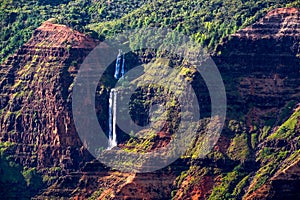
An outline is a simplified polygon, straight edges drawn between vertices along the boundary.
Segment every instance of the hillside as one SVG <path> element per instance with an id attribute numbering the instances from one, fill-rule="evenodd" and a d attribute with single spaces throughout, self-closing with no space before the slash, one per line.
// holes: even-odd
<path id="1" fill-rule="evenodd" d="M 239 1 L 235 4 L 225 1 L 169 1 L 163 3 L 156 1 L 140 6 L 142 1 L 128 1 L 120 6 L 119 1 L 104 2 L 88 1 L 55 1 L 21 2 L 6 1 L 1 6 L 3 19 L 9 20 L 11 15 L 15 20 L 5 22 L 8 27 L 13 26 L 11 32 L 5 35 L 2 44 L 8 47 L 1 58 L 6 58 L 0 69 L 0 185 L 0 196 L 6 199 L 81 199 L 259 199 L 299 199 L 299 151 L 300 115 L 299 111 L 300 89 L 299 81 L 300 51 L 300 11 L 297 7 L 299 2 Z M 204 104 L 201 110 L 205 115 L 198 123 L 198 137 L 192 142 L 192 146 L 179 158 L 169 166 L 151 173 L 123 173 L 99 163 L 83 146 L 84 141 L 80 141 L 74 122 L 72 110 L 72 93 L 78 70 L 89 53 L 100 43 L 106 48 L 106 43 L 101 42 L 104 36 L 109 39 L 114 32 L 129 28 L 153 26 L 171 27 L 193 37 L 211 51 L 212 57 L 220 71 L 225 85 L 227 98 L 227 117 L 221 136 L 211 152 L 203 158 L 197 157 L 202 144 L 201 139 L 209 112 L 209 104 Z M 179 108 L 172 100 L 173 114 L 168 123 L 159 133 L 151 133 L 150 137 L 143 140 L 137 140 L 128 136 L 118 129 L 119 146 L 125 150 L 140 152 L 160 149 L 169 144 L 177 124 Z M 204 82 L 199 81 L 198 76 L 194 68 L 176 61 L 157 58 L 154 51 L 143 51 L 142 59 L 136 59 L 141 55 L 134 52 L 125 56 L 130 65 L 148 64 L 151 59 L 156 59 L 180 70 L 179 78 L 190 81 L 200 100 L 206 101 L 209 97 Z M 136 100 L 131 104 L 133 118 L 139 123 L 144 123 L 143 108 L 154 101 L 162 102 L 165 97 L 158 95 L 161 88 L 146 86 L 136 91 Z M 114 83 L 112 66 L 106 72 L 105 81 L 109 86 L 101 82 L 97 91 L 96 108 L 99 123 L 108 129 L 109 90 Z M 23 41 L 9 37 L 15 33 L 19 37 L 24 36 Z M 15 26 L 17 22 L 33 24 L 29 26 Z M 33 13 L 27 11 L 32 7 L 36 8 Z M 32 20 L 24 20 L 22 13 Z M 81 5 L 83 10 L 73 11 Z M 9 31 L 3 25 L 2 32 Z M 288 5 L 289 8 L 274 8 Z M 125 11 L 121 14 L 115 14 L 120 10 Z M 40 13 L 39 17 L 34 16 L 36 12 Z M 150 71 L 152 65 L 146 65 Z M 191 12 L 196 6 L 198 10 Z M 22 8 L 22 12 L 16 12 Z"/>
<path id="2" fill-rule="evenodd" d="M 252 23 L 268 11 L 277 7 L 294 6 L 299 6 L 298 1 L 286 0 L 274 1 L 276 0 L 261 1 L 247 0 L 223 1 L 219 0 L 209 1 L 181 1 L 183 0 L 169 1 L 139 1 L 134 0 L 126 1 L 115 0 L 109 1 L 77 0 L 51 1 L 41 0 L 37 1 L 27 0 L 12 1 L 4 0 L 0 7 L 0 20 L 1 24 L 0 29 L 1 36 L 0 51 L 0 62 L 10 55 L 23 44 L 30 39 L 32 32 L 44 22 L 50 18 L 57 18 L 58 23 L 64 24 L 81 32 L 87 33 L 97 39 L 110 36 L 114 33 L 124 29 L 131 28 L 153 26 L 162 26 L 176 29 L 188 35 L 193 35 L 198 42 L 212 49 L 219 43 L 220 39 Z"/>

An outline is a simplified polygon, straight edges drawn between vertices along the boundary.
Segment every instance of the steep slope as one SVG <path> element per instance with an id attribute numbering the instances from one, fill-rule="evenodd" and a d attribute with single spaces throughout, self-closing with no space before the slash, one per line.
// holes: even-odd
<path id="1" fill-rule="evenodd" d="M 257 172 L 244 199 L 281 199 L 285 198 L 292 199 L 298 199 L 300 194 L 298 189 L 300 181 L 299 176 L 299 143 L 298 145 L 299 137 L 299 125 L 300 119 L 299 106 L 285 123 L 284 123 L 268 137 L 266 139 L 262 144 L 258 153 L 258 159 L 261 164 L 261 168 Z"/>
<path id="2" fill-rule="evenodd" d="M 173 189 L 169 196 L 176 199 L 281 199 L 284 191 L 289 191 L 289 197 L 298 197 L 297 187 L 298 183 L 298 159 L 299 155 L 298 136 L 298 128 L 299 121 L 297 105 L 300 99 L 299 75 L 300 71 L 299 64 L 299 9 L 290 8 L 276 9 L 270 12 L 256 23 L 226 38 L 218 48 L 214 58 L 221 72 L 227 90 L 228 104 L 228 115 L 226 125 L 218 143 L 210 154 L 205 159 L 197 159 L 197 150 L 200 144 L 196 141 L 194 147 L 185 154 L 177 163 L 170 166 L 171 174 L 176 174 L 177 179 L 169 179 L 169 183 Z M 119 185 L 118 192 L 114 191 L 101 190 L 105 198 L 114 199 L 128 197 L 128 186 Z M 139 185 L 130 184 L 130 191 L 138 191 Z M 184 159 L 188 160 L 185 168 L 177 168 Z M 196 84 L 195 88 L 200 89 L 203 85 Z M 148 196 L 151 192 L 144 191 L 143 195 Z M 156 145 L 151 140 L 149 148 Z M 147 180 L 139 184 L 146 184 Z M 121 193 L 125 196 L 117 196 Z M 168 191 L 163 190 L 163 194 Z M 158 196 L 149 196 L 154 198 Z"/>
<path id="3" fill-rule="evenodd" d="M 76 134 L 75 128 L 72 121 L 70 98 L 70 94 L 73 80 L 79 65 L 85 57 L 97 44 L 97 42 L 86 36 L 63 25 L 52 24 L 51 22 L 47 21 L 33 33 L 33 38 L 24 45 L 12 56 L 8 58 L 6 62 L 1 65 L 1 84 L 0 82 L 1 100 L 0 136 L 2 143 L 7 141 L 13 144 L 14 155 L 19 163 L 28 167 L 37 167 L 38 169 L 59 167 L 62 170 L 78 169 L 80 163 L 84 152 L 79 150 L 81 142 Z"/>
<path id="4" fill-rule="evenodd" d="M 282 166 L 294 161 L 298 155 L 299 146 L 296 144 L 298 139 L 297 128 L 296 124 L 300 121 L 297 117 L 298 109 L 294 112 L 300 99 L 300 87 L 299 83 L 300 63 L 299 55 L 300 27 L 300 14 L 299 9 L 291 8 L 277 9 L 270 12 L 263 18 L 254 24 L 232 35 L 219 46 L 216 58 L 219 68 L 222 72 L 225 83 L 227 82 L 227 77 L 231 79 L 228 86 L 234 86 L 229 88 L 227 93 L 229 102 L 228 107 L 228 118 L 242 122 L 245 126 L 245 131 L 247 135 L 247 142 L 250 149 L 250 153 L 246 160 L 255 160 L 254 169 L 249 175 L 248 180 L 249 188 L 247 188 L 245 199 L 266 199 L 272 197 L 272 199 L 280 199 L 280 189 L 275 182 L 277 174 L 282 174 Z M 288 194 L 292 197 L 299 195 L 293 186 L 289 187 L 285 188 L 281 189 L 291 192 Z M 270 185 L 263 185 L 272 181 L 277 187 L 270 188 Z M 233 82 L 237 83 L 236 86 L 232 85 Z M 238 94 L 234 93 L 234 87 Z"/>
<path id="5" fill-rule="evenodd" d="M 255 199 L 280 198 L 283 191 L 289 191 L 292 198 L 298 195 L 296 187 L 299 183 L 298 172 L 299 147 L 298 143 L 299 131 L 299 109 L 295 109 L 300 99 L 299 62 L 299 9 L 277 9 L 268 13 L 265 17 L 253 25 L 239 31 L 223 41 L 214 58 L 220 70 L 226 86 L 228 101 L 228 115 L 225 127 L 218 143 L 210 154 L 203 159 L 197 159 L 197 149 L 201 144 L 196 140 L 192 149 L 170 166 L 151 174 L 127 174 L 105 169 L 97 162 L 90 162 L 91 156 L 82 148 L 73 123 L 71 109 L 71 94 L 73 81 L 79 67 L 85 57 L 98 43 L 87 36 L 62 25 L 46 22 L 34 32 L 32 39 L 20 49 L 1 66 L 0 77 L 1 104 L 0 127 L 0 138 L 5 148 L 5 155 L 12 156 L 13 160 L 29 168 L 37 168 L 41 174 L 56 177 L 53 182 L 49 181 L 47 189 L 39 191 L 38 199 L 53 198 L 68 198 L 117 199 L 164 199 L 168 198 L 181 199 L 242 199 Z M 161 141 L 157 136 L 152 144 L 155 149 Z M 195 88 L 200 90 L 204 85 L 193 83 Z"/>
<path id="6" fill-rule="evenodd" d="M 251 122 L 247 122 L 248 126 L 260 124 L 257 116 L 268 110 L 275 112 L 285 106 L 289 102 L 299 102 L 299 87 L 298 83 L 299 63 L 299 42 L 300 38 L 299 25 L 299 9 L 291 8 L 285 9 L 276 9 L 270 12 L 258 22 L 249 27 L 245 28 L 230 36 L 229 39 L 225 39 L 222 44 L 217 49 L 218 56 L 214 58 L 223 73 L 232 76 L 238 75 L 241 71 L 244 75 L 238 79 L 237 91 L 239 91 L 242 103 L 246 109 L 247 114 L 253 114 L 253 116 L 249 116 L 252 121 L 254 120 L 255 124 Z M 281 122 L 285 116 L 278 116 L 278 120 Z M 229 90 L 228 95 L 233 94 Z M 249 101 L 253 101 L 250 106 Z"/>

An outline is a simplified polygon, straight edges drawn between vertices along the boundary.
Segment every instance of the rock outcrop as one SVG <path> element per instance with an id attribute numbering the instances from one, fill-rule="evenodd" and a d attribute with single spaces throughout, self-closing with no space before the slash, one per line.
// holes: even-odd
<path id="1" fill-rule="evenodd" d="M 1 65 L 0 73 L 1 79 L 0 85 L 1 97 L 0 137 L 2 142 L 10 142 L 14 144 L 14 148 L 16 161 L 24 166 L 42 168 L 59 167 L 63 170 L 74 170 L 79 168 L 80 162 L 84 160 L 86 156 L 76 132 L 72 118 L 71 107 L 71 97 L 72 85 L 79 65 L 91 50 L 99 43 L 83 34 L 73 30 L 66 26 L 55 24 L 48 21 L 40 26 L 33 34 L 32 38 L 12 56 L 8 58 L 6 62 Z"/>
<path id="2" fill-rule="evenodd" d="M 257 121 L 259 115 L 266 114 L 266 112 L 275 113 L 289 102 L 293 100 L 299 102 L 300 92 L 299 78 L 300 64 L 299 54 L 300 52 L 300 13 L 299 9 L 293 8 L 279 8 L 270 12 L 256 23 L 229 36 L 217 49 L 220 55 L 215 58 L 216 62 L 225 77 L 228 75 L 235 80 L 237 84 L 228 83 L 228 98 L 234 100 L 236 96 L 232 91 L 232 85 L 239 94 L 236 103 L 241 105 L 240 108 L 249 114 L 249 118 L 254 121 Z"/>
<path id="3" fill-rule="evenodd" d="M 300 48 L 299 41 L 300 36 L 299 13 L 299 9 L 293 8 L 280 8 L 269 12 L 266 16 L 247 28 L 237 31 L 237 33 L 231 35 L 223 41 L 224 43 L 217 48 L 217 52 L 221 53 L 220 58 L 230 65 L 230 69 L 230 70 L 234 70 L 231 66 L 239 66 L 235 70 L 243 70 L 246 73 L 252 73 L 263 70 L 267 70 L 270 72 L 280 72 L 284 74 L 292 72 L 299 66 L 299 59 Z M 290 66 L 287 68 L 284 66 Z"/>

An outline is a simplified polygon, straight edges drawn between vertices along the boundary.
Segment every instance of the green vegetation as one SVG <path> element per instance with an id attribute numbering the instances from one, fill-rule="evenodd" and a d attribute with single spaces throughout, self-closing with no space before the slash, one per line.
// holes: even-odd
<path id="1" fill-rule="evenodd" d="M 219 200 L 236 199 L 243 194 L 243 190 L 242 189 L 245 185 L 248 178 L 249 178 L 245 173 L 243 168 L 240 164 L 239 166 L 235 167 L 233 171 L 226 173 L 222 176 L 222 180 L 220 184 L 213 188 L 212 192 L 209 198 L 209 200 Z"/>
<path id="2" fill-rule="evenodd" d="M 88 199 L 91 200 L 97 200 L 103 192 L 105 190 L 102 188 L 94 192 L 90 198 Z"/>
<path id="3" fill-rule="evenodd" d="M 268 137 L 270 139 L 286 139 L 292 137 L 294 134 L 296 126 L 298 123 L 300 115 L 300 110 L 298 109 L 290 118 L 281 125 L 277 131 Z"/>
<path id="4" fill-rule="evenodd" d="M 182 171 L 180 175 L 176 178 L 176 185 L 179 189 L 181 187 L 183 182 L 188 182 L 188 184 L 184 184 L 185 187 L 184 187 L 182 192 L 184 196 L 185 195 L 188 195 L 189 191 L 195 187 L 199 187 L 197 186 L 202 180 L 203 182 L 203 178 L 207 175 L 210 170 L 209 168 L 198 166 L 190 166 L 190 168 L 188 170 L 184 171 Z M 176 199 L 176 196 L 177 190 L 173 190 L 171 196 L 172 194 L 172 199 Z"/>
<path id="5" fill-rule="evenodd" d="M 292 152 L 288 150 L 286 146 L 292 145 L 293 140 L 298 141 L 300 137 L 295 135 L 299 130 L 299 126 L 297 125 L 299 120 L 300 113 L 298 108 L 290 117 L 287 121 L 286 121 L 279 127 L 277 131 L 276 131 L 264 140 L 269 143 L 275 144 L 280 142 L 284 144 L 278 147 L 270 146 L 263 147 L 259 152 L 257 159 L 261 164 L 262 167 L 257 171 L 252 183 L 252 188 L 250 188 L 250 191 L 254 191 L 260 187 L 270 179 L 268 178 L 276 173 L 279 170 L 291 164 L 292 161 L 299 157 L 299 151 Z"/>
<path id="6" fill-rule="evenodd" d="M 98 39 L 113 37 L 116 33 L 126 30 L 145 27 L 164 27 L 176 30 L 191 37 L 197 42 L 205 47 L 210 51 L 214 51 L 217 45 L 223 42 L 223 38 L 252 23 L 268 11 L 276 7 L 293 6 L 300 7 L 300 3 L 296 1 L 282 0 L 213 0 L 209 1 L 205 0 L 194 1 L 190 0 L 185 0 L 123 1 L 117 0 L 111 1 L 73 0 L 49 1 L 45 0 L 33 1 L 19 1 L 3 0 L 0 7 L 0 41 L 0 62 L 10 55 L 30 38 L 34 29 L 40 26 L 42 22 L 49 19 L 53 23 L 62 23 Z M 242 122 L 233 120 L 229 121 L 228 129 L 230 142 L 227 152 L 223 152 L 219 149 L 212 152 L 205 158 L 208 163 L 215 166 L 210 168 L 197 166 L 191 166 L 189 170 L 183 172 L 176 178 L 177 188 L 189 177 L 189 185 L 184 189 L 184 193 L 197 184 L 203 176 L 212 173 L 221 176 L 221 183 L 214 188 L 209 199 L 238 199 L 243 195 L 244 187 L 249 184 L 250 174 L 243 168 L 246 161 L 250 160 L 252 150 L 257 148 L 259 143 L 266 140 L 275 143 L 280 140 L 289 141 L 295 137 L 295 132 L 299 131 L 299 123 L 300 111 L 298 110 L 286 121 L 296 102 L 289 102 L 282 111 L 282 115 L 278 119 L 283 124 L 272 135 L 272 129 L 278 122 L 272 119 L 266 122 L 264 127 L 255 128 L 255 133 L 249 134 Z M 9 149 L 14 147 L 14 143 L 0 143 L 0 185 L 5 186 L 6 192 L 0 192 L 2 198 L 14 198 L 16 194 L 30 198 L 41 188 L 45 182 L 51 182 L 53 177 L 46 175 L 42 178 L 36 168 L 25 168 L 15 163 L 13 157 L 5 154 Z M 269 177 L 279 169 L 291 163 L 295 158 L 299 158 L 299 150 L 291 154 L 284 147 L 276 149 L 265 145 L 258 153 L 257 161 L 263 166 L 256 172 L 251 190 L 255 190 L 268 181 Z M 141 140 L 130 138 L 125 147 L 125 151 L 138 152 L 147 152 L 152 148 L 158 138 L 156 131 L 148 131 L 145 139 Z M 178 83 L 182 82 L 182 77 L 189 82 L 193 82 L 194 69 L 176 65 L 170 60 L 157 59 L 162 65 L 181 68 L 180 74 L 174 74 L 172 81 Z M 15 91 L 10 101 L 17 101 L 24 97 L 31 97 L 34 93 L 25 89 L 27 82 L 18 79 L 12 87 Z M 196 141 L 191 141 L 191 147 L 183 158 L 192 158 L 190 162 L 197 162 L 201 151 L 202 140 L 200 136 Z M 143 98 L 148 96 L 148 88 L 142 88 L 141 93 L 141 99 L 133 103 L 147 109 L 154 100 Z M 34 56 L 31 64 L 26 65 L 18 72 L 25 75 L 31 74 L 38 56 Z M 19 117 L 21 110 L 5 112 L 4 121 L 9 120 L 12 116 Z M 169 117 L 168 122 L 172 128 L 176 127 L 176 120 L 168 113 L 163 113 Z M 38 67 L 35 77 L 41 82 L 45 81 L 37 76 L 43 74 L 43 69 Z M 55 167 L 49 169 L 49 174 L 59 174 L 60 168 Z M 167 107 L 176 108 L 176 100 L 169 99 Z M 96 199 L 104 191 L 100 189 L 94 193 L 91 199 Z M 157 70 L 148 66 L 149 74 L 154 76 Z M 217 167 L 221 164 L 229 168 L 226 164 L 230 164 L 230 169 L 223 170 Z M 104 80 L 104 84 L 112 84 L 116 80 L 108 79 Z M 140 39 L 133 38 L 134 45 L 139 47 Z M 123 81 L 123 87 L 128 87 L 130 83 Z M 78 62 L 72 61 L 70 66 L 77 66 Z M 157 87 L 155 92 L 159 93 L 163 88 Z M 160 73 L 168 73 L 163 67 Z M 153 77 L 140 77 L 144 80 L 150 79 Z M 37 119 L 38 115 L 34 113 L 32 118 Z M 132 163 L 122 163 L 130 167 Z M 101 86 L 102 92 L 106 89 Z M 175 115 L 178 110 L 174 109 Z M 173 195 L 177 194 L 175 189 Z M 161 81 L 161 86 L 165 82 Z M 232 170 L 233 166 L 237 166 Z"/>
<path id="7" fill-rule="evenodd" d="M 38 175 L 36 168 L 27 168 L 29 169 L 24 169 L 22 173 L 27 184 L 27 187 L 34 189 L 37 193 L 39 190 L 42 186 L 42 179 L 40 175 Z"/>
<path id="8" fill-rule="evenodd" d="M 293 110 L 295 106 L 297 103 L 297 102 L 293 100 L 293 101 L 288 102 L 283 109 L 282 108 L 281 114 L 279 118 L 279 123 L 283 123 L 293 112 Z"/>
<path id="9" fill-rule="evenodd" d="M 35 168 L 29 168 L 25 169 L 21 166 L 15 162 L 13 157 L 9 156 L 7 152 L 9 152 L 11 148 L 14 148 L 14 144 L 9 142 L 1 143 L 0 141 L 0 184 L 1 186 L 0 195 L 2 199 L 29 199 L 35 195 L 41 188 L 43 183 L 41 176 L 37 172 Z"/>
<path id="10" fill-rule="evenodd" d="M 97 23 L 88 25 L 89 28 L 101 34 L 108 35 L 112 35 L 116 32 L 121 30 L 152 26 L 167 27 L 176 30 L 185 34 L 194 37 L 197 42 L 206 47 L 212 49 L 220 42 L 222 38 L 235 31 L 252 23 L 264 14 L 266 11 L 276 7 L 281 7 L 287 4 L 283 1 L 227 1 L 218 0 L 208 1 L 191 1 L 193 0 L 183 1 L 178 0 L 176 1 L 169 0 L 167 1 L 154 1 L 150 3 L 119 19 L 102 23 Z"/>
<path id="11" fill-rule="evenodd" d="M 262 128 L 262 132 L 259 137 L 259 141 L 263 141 L 268 135 L 270 131 L 271 127 L 272 126 L 265 126 Z"/>
<path id="12" fill-rule="evenodd" d="M 268 11 L 276 7 L 293 6 L 299 6 L 299 3 L 291 0 L 269 0 L 265 1 L 261 0 L 250 0 L 246 1 L 238 0 L 231 1 L 227 0 L 216 0 L 208 1 L 204 0 L 196 1 L 190 0 L 186 1 L 180 0 L 175 1 L 171 0 L 163 1 L 159 0 L 151 1 L 141 1 L 137 0 L 125 1 L 116 0 L 112 1 L 100 0 L 101 1 L 83 0 L 76 0 L 52 1 L 42 0 L 38 1 L 28 0 L 23 0 L 15 1 L 5 0 L 1 2 L 0 11 L 0 41 L 0 62 L 12 53 L 31 37 L 33 30 L 39 26 L 45 21 L 52 18 L 56 18 L 55 22 L 65 24 L 75 29 L 88 34 L 94 37 L 113 36 L 114 33 L 127 29 L 153 26 L 170 28 L 191 36 L 198 42 L 209 49 L 214 49 L 217 44 L 226 36 L 252 23 Z"/>
<path id="13" fill-rule="evenodd" d="M 233 139 L 230 146 L 229 145 L 228 152 L 228 156 L 233 160 L 239 160 L 243 162 L 250 156 L 250 150 L 248 145 L 248 141 L 247 134 L 245 133 L 241 133 L 243 134 L 236 135 Z"/>
<path id="14" fill-rule="evenodd" d="M 257 133 L 253 133 L 252 135 L 251 133 L 251 145 L 252 149 L 255 149 L 258 143 L 257 138 Z"/>
<path id="15" fill-rule="evenodd" d="M 50 18 L 56 18 L 55 22 L 67 25 L 75 29 L 88 34 L 94 37 L 99 37 L 96 33 L 86 28 L 85 26 L 90 23 L 98 22 L 115 19 L 122 16 L 143 4 L 143 1 L 121 1 L 115 1 L 108 4 L 106 0 L 95 1 L 89 0 L 81 0 L 69 1 L 71 0 L 55 1 L 41 0 L 37 1 L 29 0 L 20 0 L 16 1 L 6 0 L 2 0 L 0 7 L 0 41 L 1 39 L 0 48 L 0 62 L 9 55 L 11 54 L 30 38 L 34 29 L 41 25 L 41 23 L 49 19 L 53 22 L 55 21 Z"/>
<path id="16" fill-rule="evenodd" d="M 247 176 L 245 176 L 236 186 L 232 194 L 237 197 L 239 195 L 243 194 L 243 190 L 245 186 L 246 186 L 249 179 L 249 175 Z"/>
<path id="17" fill-rule="evenodd" d="M 258 170 L 254 178 L 253 183 L 254 187 L 250 189 L 250 191 L 254 191 L 260 187 L 265 183 L 266 183 L 270 176 L 274 175 L 274 174 L 280 165 L 287 157 L 289 153 L 288 151 L 282 151 L 278 150 L 275 152 L 270 151 L 270 149 L 266 148 L 264 148 L 260 153 L 260 159 L 262 163 L 262 167 Z"/>

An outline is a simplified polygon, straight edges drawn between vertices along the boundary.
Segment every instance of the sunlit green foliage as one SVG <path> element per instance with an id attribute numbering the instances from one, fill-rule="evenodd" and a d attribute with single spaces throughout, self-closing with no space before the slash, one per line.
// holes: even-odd
<path id="1" fill-rule="evenodd" d="M 202 45 L 212 49 L 220 42 L 222 38 L 251 23 L 257 19 L 269 10 L 276 7 L 293 6 L 299 6 L 299 3 L 291 0 L 269 0 L 265 1 L 261 0 L 257 1 L 251 0 L 236 0 L 232 1 L 226 0 L 198 1 L 190 0 L 186 1 L 180 0 L 154 1 L 122 0 L 102 0 L 98 1 L 86 0 L 68 0 L 56 1 L 41 0 L 37 1 L 29 0 L 20 0 L 16 1 L 4 0 L 0 6 L 0 62 L 12 53 L 31 37 L 32 31 L 39 26 L 47 19 L 55 17 L 58 23 L 62 23 L 82 32 L 88 33 L 94 37 L 108 36 L 125 29 L 154 26 L 171 28 L 193 37 Z M 97 33 L 90 30 L 95 30 Z"/>

